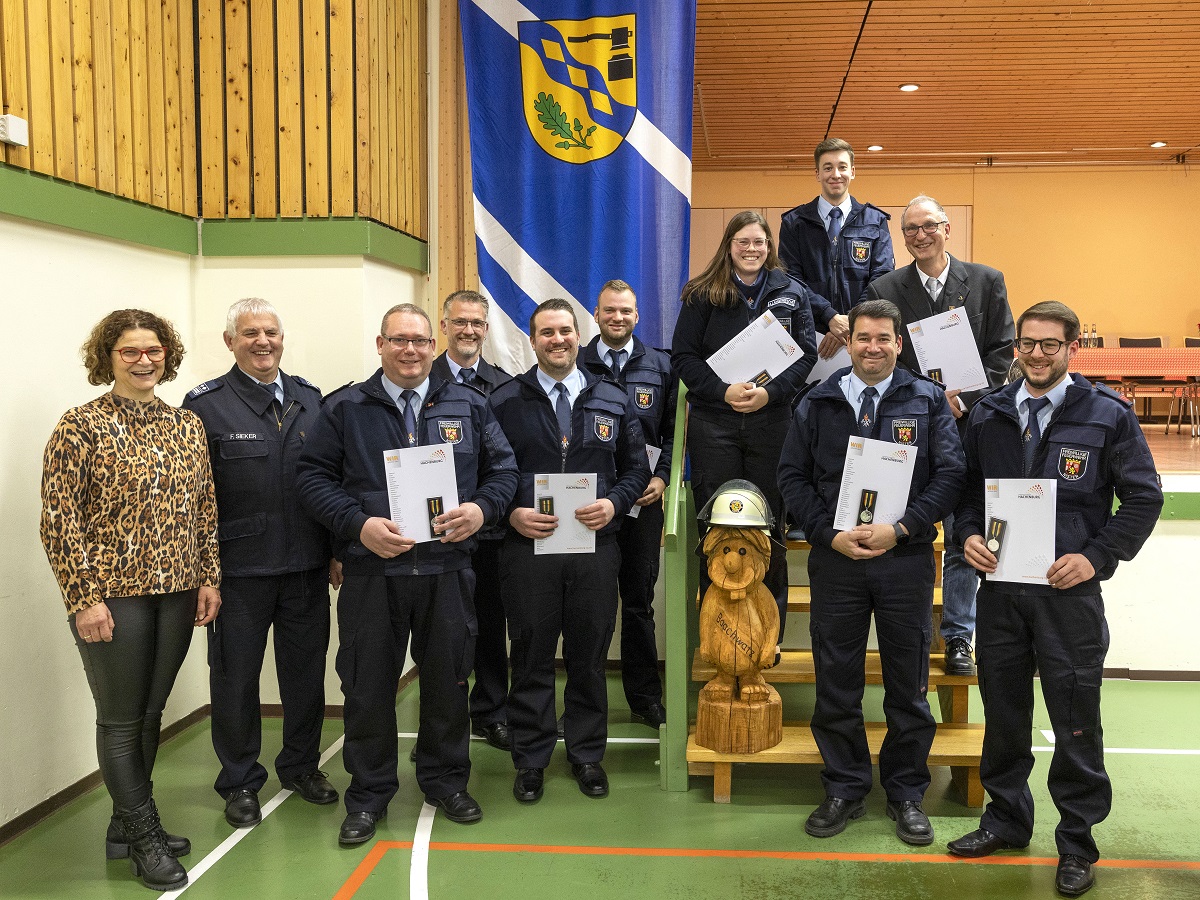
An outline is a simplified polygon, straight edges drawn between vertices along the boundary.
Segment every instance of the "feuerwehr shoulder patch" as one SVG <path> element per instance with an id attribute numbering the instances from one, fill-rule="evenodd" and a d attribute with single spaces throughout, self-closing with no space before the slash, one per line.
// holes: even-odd
<path id="1" fill-rule="evenodd" d="M 917 420 L 911 418 L 907 419 L 894 419 L 892 422 L 892 438 L 894 443 L 906 445 L 911 445 L 916 443 L 917 439 Z"/>
<path id="2" fill-rule="evenodd" d="M 866 262 L 870 259 L 871 242 L 863 240 L 851 240 L 851 251 L 852 259 L 856 262 Z"/>
<path id="3" fill-rule="evenodd" d="M 215 379 L 203 383 L 192 389 L 187 395 L 188 399 L 193 399 L 210 392 L 219 389 L 224 386 L 224 382 L 219 379 Z"/>
<path id="4" fill-rule="evenodd" d="M 1068 481 L 1078 481 L 1086 472 L 1090 451 L 1081 450 L 1064 447 L 1060 449 L 1060 454 L 1058 464 L 1058 472 L 1061 478 Z"/>
<path id="5" fill-rule="evenodd" d="M 635 405 L 640 409 L 649 409 L 653 406 L 655 397 L 655 389 L 651 386 L 639 386 L 635 387 Z"/>
<path id="6" fill-rule="evenodd" d="M 597 438 L 606 442 L 612 440 L 614 431 L 614 419 L 611 417 L 596 415 L 594 422 L 594 432 Z"/>
<path id="7" fill-rule="evenodd" d="M 444 442 L 450 444 L 456 444 L 462 441 L 463 436 L 463 432 L 461 420 L 447 420 L 443 419 L 438 421 L 439 434 Z"/>

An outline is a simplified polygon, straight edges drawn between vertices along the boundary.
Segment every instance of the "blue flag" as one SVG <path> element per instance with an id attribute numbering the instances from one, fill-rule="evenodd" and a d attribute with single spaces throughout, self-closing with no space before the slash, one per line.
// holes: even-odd
<path id="1" fill-rule="evenodd" d="M 639 299 L 638 337 L 653 347 L 668 347 L 687 270 L 690 220 L 692 110 L 696 1 L 687 0 L 460 0 L 465 62 L 479 272 L 483 291 L 493 302 L 490 356 L 506 369 L 523 371 L 533 358 L 525 332 L 536 304 L 555 296 L 577 302 L 583 340 L 596 332 L 591 318 L 601 286 L 611 278 L 629 282 Z"/>

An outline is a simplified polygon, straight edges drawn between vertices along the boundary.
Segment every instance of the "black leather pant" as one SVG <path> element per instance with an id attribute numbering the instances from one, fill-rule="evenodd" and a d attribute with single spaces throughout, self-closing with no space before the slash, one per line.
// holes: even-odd
<path id="1" fill-rule="evenodd" d="M 96 706 L 96 740 L 100 771 L 118 814 L 128 814 L 145 804 L 151 797 L 150 781 L 158 746 L 162 714 L 178 672 L 188 652 L 193 631 L 197 594 L 196 589 L 168 594 L 106 599 L 114 623 L 112 642 L 85 642 L 77 633 L 73 616 L 68 621 L 86 672 Z"/>

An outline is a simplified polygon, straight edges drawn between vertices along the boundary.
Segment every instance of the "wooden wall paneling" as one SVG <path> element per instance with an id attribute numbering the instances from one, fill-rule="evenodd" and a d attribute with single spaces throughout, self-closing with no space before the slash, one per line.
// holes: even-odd
<path id="1" fill-rule="evenodd" d="M 135 166 L 133 130 L 133 103 L 131 95 L 130 40 L 129 35 L 129 0 L 111 0 L 111 18 L 114 105 L 116 173 L 116 193 L 121 196 L 134 197 L 134 170 Z"/>
<path id="2" fill-rule="evenodd" d="M 190 82 L 186 87 L 182 84 L 178 17 L 179 13 L 178 0 L 161 0 L 164 97 L 166 203 L 167 208 L 177 212 L 184 212 L 183 146 L 181 131 L 181 90 L 192 91 Z M 194 47 L 188 43 L 185 51 L 190 58 Z"/>
<path id="3" fill-rule="evenodd" d="M 315 217 L 327 217 L 329 213 L 329 110 L 327 20 L 328 10 L 325 0 L 303 0 L 303 27 L 302 48 L 304 64 L 304 86 L 303 117 L 305 133 L 305 215 Z"/>
<path id="4" fill-rule="evenodd" d="M 258 218 L 274 218 L 277 214 L 277 172 L 278 168 L 277 139 L 278 132 L 275 96 L 277 73 L 275 54 L 275 17 L 273 0 L 249 0 L 251 51 L 250 98 L 252 125 L 253 193 L 253 213 Z"/>
<path id="5" fill-rule="evenodd" d="M 427 4 L 419 0 L 416 4 L 418 21 L 415 59 L 416 87 L 417 94 L 414 112 L 414 137 L 417 162 L 417 177 L 412 187 L 417 200 L 413 235 L 428 241 L 430 234 L 430 224 L 428 220 L 429 165 L 427 136 L 429 127 L 428 92 L 428 48 L 427 44 L 428 24 L 428 13 Z"/>
<path id="6" fill-rule="evenodd" d="M 29 138 L 33 170 L 51 175 L 55 173 L 54 125 L 52 95 L 52 75 L 50 61 L 49 9 L 47 0 L 27 0 L 26 13 L 28 58 L 29 112 Z"/>
<path id="7" fill-rule="evenodd" d="M 348 217 L 355 215 L 354 163 L 356 150 L 355 144 L 354 33 L 353 0 L 329 0 L 329 85 L 330 107 L 329 129 L 331 216 Z"/>
<path id="8" fill-rule="evenodd" d="M 200 119 L 201 123 L 199 135 L 202 182 L 201 215 L 206 218 L 224 219 L 226 215 L 226 202 L 225 101 L 225 47 L 222 0 L 199 0 L 199 12 L 197 24 L 199 51 L 199 71 L 195 74 L 199 84 Z"/>
<path id="9" fill-rule="evenodd" d="M 148 110 L 148 86 L 146 24 L 148 0 L 129 0 L 129 52 L 131 83 L 130 95 L 131 99 L 134 166 L 134 198 L 141 202 L 152 203 L 151 186 L 150 134 Z"/>
<path id="10" fill-rule="evenodd" d="M 7 87 L 5 75 L 6 68 L 5 63 L 4 16 L 4 0 L 0 0 L 0 114 L 7 114 L 8 106 L 5 100 Z M 12 145 L 0 144 L 0 162 L 7 162 L 7 148 Z"/>
<path id="11" fill-rule="evenodd" d="M 383 118 L 380 130 L 380 142 L 377 147 L 377 151 L 385 162 L 384 183 L 380 221 L 394 228 L 398 217 L 398 204 L 397 179 L 399 170 L 398 149 L 395 134 L 397 113 L 396 107 L 399 88 L 396 76 L 396 3 L 384 0 L 384 25 L 380 33 L 380 49 L 384 62 L 382 88 L 384 92 L 384 101 L 381 107 Z"/>
<path id="12" fill-rule="evenodd" d="M 304 212 L 304 171 L 301 70 L 302 63 L 300 41 L 300 11 L 295 3 L 286 2 L 278 4 L 277 11 L 278 94 L 277 99 L 279 122 L 279 215 L 283 217 L 301 217 Z"/>
<path id="13" fill-rule="evenodd" d="M 169 200 L 167 168 L 167 143 L 165 61 L 162 0 L 146 0 L 146 48 L 147 98 L 149 133 L 149 152 L 152 204 L 161 208 L 167 208 Z"/>
<path id="14" fill-rule="evenodd" d="M 53 106 L 54 148 L 55 156 L 54 175 L 68 181 L 76 181 L 76 157 L 75 148 L 73 72 L 70 19 L 71 15 L 70 0 L 50 0 L 49 9 L 50 19 L 49 24 L 50 42 L 48 46 L 51 71 L 51 83 Z"/>
<path id="15" fill-rule="evenodd" d="M 198 156 L 196 128 L 197 117 L 196 100 L 197 78 L 193 53 L 186 49 L 179 54 L 180 110 L 183 211 L 186 215 L 196 216 L 200 213 L 197 176 Z M 176 19 L 179 37 L 178 41 L 180 48 L 193 48 L 196 44 L 197 31 L 195 18 L 198 12 L 192 0 L 169 0 L 176 3 Z"/>
<path id="16" fill-rule="evenodd" d="M 370 181 L 371 197 L 369 217 L 376 221 L 384 221 L 383 201 L 386 191 L 386 176 L 388 163 L 381 151 L 382 118 L 386 109 L 383 80 L 386 76 L 386 66 L 382 64 L 380 34 L 383 23 L 383 4 L 378 0 L 368 0 L 371 8 L 371 20 L 369 32 L 369 68 L 367 82 L 371 100 L 370 109 L 370 157 L 371 177 Z"/>
<path id="17" fill-rule="evenodd" d="M 412 30 L 415 25 L 412 0 L 402 0 L 396 7 L 396 29 L 391 37 L 395 62 L 397 87 L 395 93 L 395 105 L 397 120 L 393 125 L 392 152 L 397 159 L 396 176 L 396 214 L 391 224 L 400 230 L 411 233 L 412 208 L 413 204 L 411 180 L 412 142 L 410 123 L 410 114 L 413 104 L 413 76 L 412 69 L 416 61 L 412 49 Z"/>
<path id="18" fill-rule="evenodd" d="M 94 186 L 109 193 L 117 193 L 117 171 L 115 117 L 115 100 L 113 76 L 113 43 L 109 0 L 83 0 L 91 16 L 93 107 L 94 148 L 96 176 Z"/>
<path id="19" fill-rule="evenodd" d="M 27 50 L 25 42 L 26 21 L 24 0 L 0 0 L 0 53 L 4 59 L 3 82 L 3 111 L 30 120 L 29 101 L 29 88 L 27 72 Z M 5 161 L 11 165 L 26 168 L 31 167 L 32 159 L 30 148 L 4 145 Z"/>
<path id="20" fill-rule="evenodd" d="M 371 128 L 374 91 L 371 84 L 370 32 L 373 21 L 370 0 L 356 0 L 354 8 L 355 46 L 355 139 L 356 143 L 355 204 L 355 214 L 362 217 L 372 217 L 372 161 Z"/>
<path id="21" fill-rule="evenodd" d="M 228 218 L 250 218 L 252 208 L 252 168 L 250 152 L 249 65 L 249 31 L 248 10 L 245 0 L 225 0 L 225 89 L 227 212 Z"/>
<path id="22" fill-rule="evenodd" d="M 97 184 L 96 156 L 95 150 L 98 137 L 95 124 L 94 73 L 94 56 L 90 0 L 72 0 L 70 13 L 72 37 L 72 79 L 74 86 L 74 132 L 76 163 L 76 179 L 81 184 L 93 187 Z M 102 35 L 102 39 L 107 41 L 107 35 Z"/>
<path id="23" fill-rule="evenodd" d="M 456 110 L 459 133 L 458 144 L 459 151 L 457 163 L 460 186 L 458 193 L 459 246 L 462 262 L 462 284 L 478 290 L 480 284 L 478 266 L 477 244 L 474 227 L 473 184 L 471 172 L 471 162 L 464 65 L 460 34 L 456 39 L 458 43 L 457 61 L 459 102 Z"/>

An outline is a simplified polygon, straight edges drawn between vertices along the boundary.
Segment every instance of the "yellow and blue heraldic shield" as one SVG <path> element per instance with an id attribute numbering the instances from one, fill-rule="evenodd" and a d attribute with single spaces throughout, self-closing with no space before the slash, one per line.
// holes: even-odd
<path id="1" fill-rule="evenodd" d="M 570 163 L 581 164 L 609 156 L 621 145 L 637 113 L 636 42 L 635 14 L 574 20 L 518 21 L 524 113 L 529 131 L 539 146 L 554 158 Z"/>

